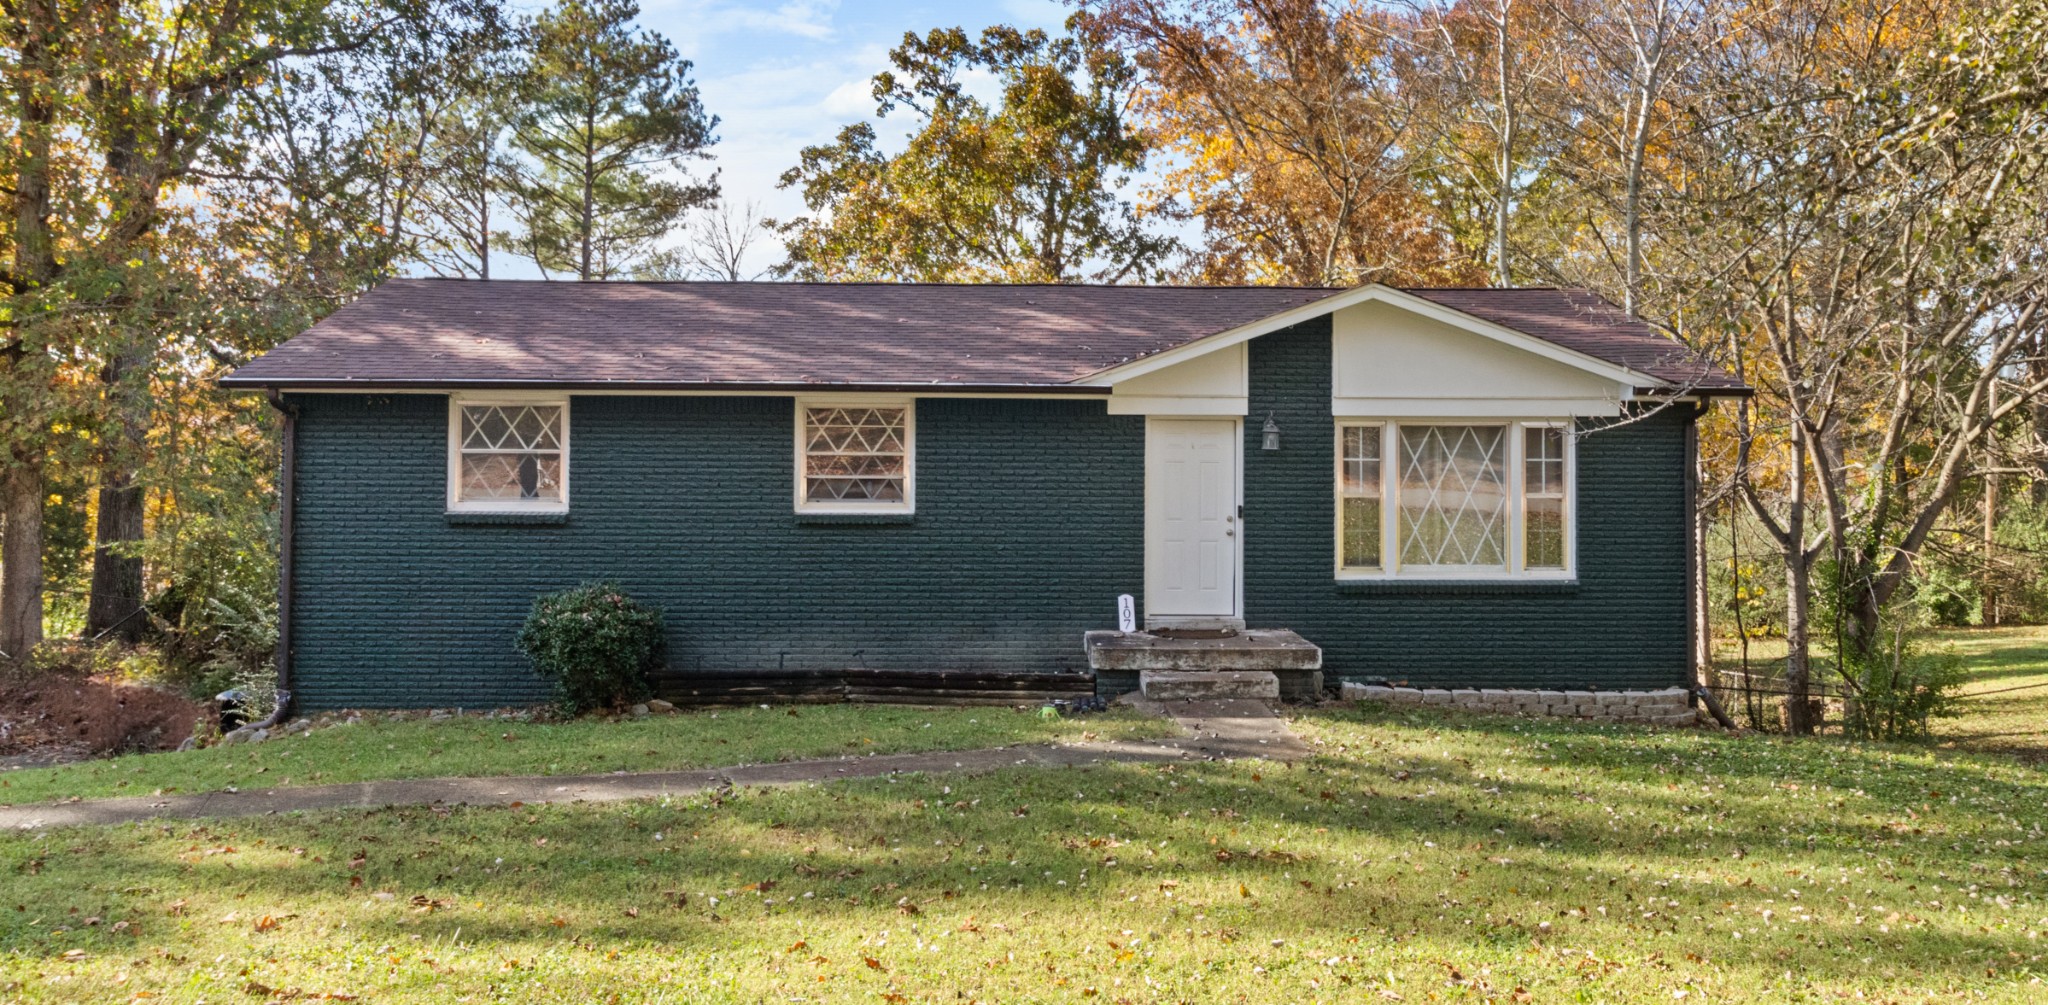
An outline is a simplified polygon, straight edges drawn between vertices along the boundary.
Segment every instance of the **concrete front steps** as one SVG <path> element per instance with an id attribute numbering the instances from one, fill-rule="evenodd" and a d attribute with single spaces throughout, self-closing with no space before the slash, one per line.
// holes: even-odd
<path id="1" fill-rule="evenodd" d="M 1176 636 L 1172 633 L 1097 631 L 1085 633 L 1084 648 L 1101 692 L 1108 694 L 1137 690 L 1152 700 L 1201 700 L 1210 699 L 1303 700 L 1318 696 L 1322 690 L 1322 650 L 1290 630 L 1253 629 L 1215 637 Z"/>
<path id="2" fill-rule="evenodd" d="M 1146 698 L 1159 701 L 1180 700 L 1240 699 L 1278 700 L 1282 695 L 1278 675 L 1269 671 L 1193 671 L 1147 670 L 1140 673 L 1140 690 Z"/>

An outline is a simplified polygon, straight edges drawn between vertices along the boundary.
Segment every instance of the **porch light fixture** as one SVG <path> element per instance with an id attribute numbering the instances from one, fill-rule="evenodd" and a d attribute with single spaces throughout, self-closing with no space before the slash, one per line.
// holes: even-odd
<path id="1" fill-rule="evenodd" d="M 1280 428 L 1270 411 L 1262 430 L 1262 450 L 1267 451 L 1278 451 L 1280 447 Z"/>

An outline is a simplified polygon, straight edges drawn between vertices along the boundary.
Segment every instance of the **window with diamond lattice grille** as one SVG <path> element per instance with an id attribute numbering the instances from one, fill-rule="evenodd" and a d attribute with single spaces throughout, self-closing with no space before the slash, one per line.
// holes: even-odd
<path id="1" fill-rule="evenodd" d="M 564 406 L 557 404 L 464 404 L 460 406 L 458 438 L 459 457 L 456 501 L 463 504 L 533 506 L 557 505 L 563 502 Z"/>
<path id="2" fill-rule="evenodd" d="M 1495 425 L 1402 425 L 1399 429 L 1399 554 L 1403 566 L 1506 569 L 1508 509 L 1507 487 L 1508 427 Z"/>
<path id="3" fill-rule="evenodd" d="M 803 409 L 802 502 L 811 506 L 908 508 L 909 414 L 908 407 L 859 407 L 807 407 Z"/>

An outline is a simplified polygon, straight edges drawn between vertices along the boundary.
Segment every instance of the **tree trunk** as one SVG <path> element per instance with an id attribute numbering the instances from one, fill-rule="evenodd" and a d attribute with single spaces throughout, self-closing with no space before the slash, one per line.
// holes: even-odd
<path id="1" fill-rule="evenodd" d="M 128 546 L 143 540 L 145 497 L 143 488 L 134 484 L 133 468 L 123 463 L 110 463 L 103 468 L 102 481 L 98 492 L 96 544 L 85 632 L 89 639 L 116 639 L 128 642 L 139 641 L 148 623 L 142 615 L 143 561 L 139 555 L 127 554 Z"/>
<path id="2" fill-rule="evenodd" d="M 1997 561 L 1996 528 L 1998 505 L 1999 479 L 1996 473 L 1986 473 L 1983 478 L 1982 521 L 1982 561 L 1984 572 L 1982 580 L 1982 621 L 1985 626 L 1995 626 L 2000 623 L 1999 608 L 1998 580 L 1995 566 Z"/>
<path id="3" fill-rule="evenodd" d="M 147 623 L 140 613 L 143 596 L 143 561 L 132 549 L 144 538 L 145 494 L 135 483 L 152 414 L 146 373 L 150 355 L 145 344 L 128 344 L 116 351 L 101 373 L 106 400 L 120 426 L 100 457 L 101 480 L 98 495 L 95 550 L 85 630 L 87 639 L 107 637 L 129 642 L 139 641 Z"/>
<path id="4" fill-rule="evenodd" d="M 0 529 L 0 652 L 24 660 L 43 637 L 43 594 L 42 525 L 45 490 L 40 458 L 18 459 L 0 475 L 0 519 L 4 519 L 4 529 Z"/>
<path id="5" fill-rule="evenodd" d="M 1514 153 L 1519 123 L 1511 83 L 1514 68 L 1508 19 L 1511 4 L 1502 4 L 1497 11 L 1495 40 L 1501 117 L 1497 165 L 1497 185 L 1494 230 L 1495 282 L 1503 288 L 1512 284 L 1509 256 L 1509 232 L 1514 184 Z"/>
<path id="6" fill-rule="evenodd" d="M 479 268 L 479 278 L 486 281 L 490 279 L 489 255 L 490 251 L 490 196 L 488 159 L 484 173 L 485 183 L 481 186 L 478 202 L 478 220 L 477 245 Z"/>
<path id="7" fill-rule="evenodd" d="M 2037 507 L 2048 506 L 2048 395 L 2035 395 L 2029 407 L 2033 440 L 2031 451 L 2034 470 L 2030 486 L 2031 503 Z M 2048 337 L 2038 333 L 2034 339 L 2028 369 L 2028 383 L 2038 384 L 2048 380 Z"/>
<path id="8" fill-rule="evenodd" d="M 1788 555 L 1786 564 L 1788 589 L 1786 627 L 1787 650 L 1783 712 L 1786 731 L 1793 735 L 1810 735 L 1817 725 L 1812 714 L 1810 695 L 1810 619 L 1811 573 L 1804 556 Z"/>
<path id="9" fill-rule="evenodd" d="M 593 206 L 596 169 L 594 163 L 595 129 L 593 108 L 586 115 L 585 130 L 583 138 L 584 165 L 581 180 L 581 202 L 579 220 L 580 252 L 580 280 L 587 281 L 592 279 L 593 256 L 592 251 L 594 220 Z"/>

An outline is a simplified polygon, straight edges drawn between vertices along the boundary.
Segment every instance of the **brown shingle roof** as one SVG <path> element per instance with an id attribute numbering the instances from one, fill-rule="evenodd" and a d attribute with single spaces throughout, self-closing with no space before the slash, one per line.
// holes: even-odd
<path id="1" fill-rule="evenodd" d="M 1341 291 L 1320 288 L 738 283 L 601 283 L 403 279 L 387 282 L 224 379 L 228 386 L 323 386 L 546 385 L 725 386 L 843 385 L 909 387 L 944 385 L 1015 389 L 1057 388 L 1116 365 L 1316 302 Z M 1552 290 L 1416 290 L 1428 299 L 1663 379 L 1702 367 L 1670 341 L 1591 298 Z"/>
<path id="2" fill-rule="evenodd" d="M 1734 375 L 1698 355 L 1595 294 L 1582 290 L 1548 288 L 1460 289 L 1413 289 L 1406 291 L 1446 307 L 1679 386 L 1707 389 L 1734 390 L 1743 387 Z"/>

